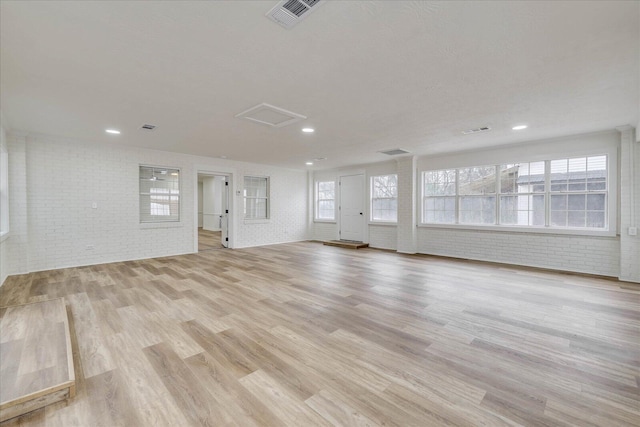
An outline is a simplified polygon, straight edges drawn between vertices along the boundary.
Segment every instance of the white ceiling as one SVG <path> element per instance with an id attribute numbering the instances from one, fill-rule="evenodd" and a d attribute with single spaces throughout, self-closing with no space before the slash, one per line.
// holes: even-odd
<path id="1" fill-rule="evenodd" d="M 306 159 L 328 157 L 311 168 L 324 168 L 389 160 L 376 151 L 400 147 L 419 155 L 457 151 L 607 129 L 626 124 L 637 125 L 639 111 L 640 1 L 565 2 L 329 1 L 291 30 L 284 29 L 263 16 L 277 1 L 126 1 L 2 1 L 0 29 L 1 110 L 10 129 L 78 138 L 88 142 L 121 144 L 304 169 Z M 272 128 L 233 117 L 262 101 L 309 117 L 305 120 L 283 128 Z M 484 134 L 462 135 L 460 131 L 486 125 L 494 129 Z M 146 122 L 159 127 L 149 134 L 137 129 Z M 510 127 L 525 122 L 529 129 L 515 133 Z M 303 125 L 317 128 L 314 134 L 301 134 Z M 105 128 L 121 129 L 119 137 L 104 133 Z"/>

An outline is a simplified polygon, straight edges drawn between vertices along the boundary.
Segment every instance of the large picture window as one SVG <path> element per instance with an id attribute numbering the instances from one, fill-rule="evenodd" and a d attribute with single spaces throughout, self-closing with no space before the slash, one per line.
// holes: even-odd
<path id="1" fill-rule="evenodd" d="M 144 166 L 140 166 L 140 223 L 165 222 L 180 221 L 180 190 L 179 179 L 180 173 L 179 169 L 175 168 Z"/>
<path id="2" fill-rule="evenodd" d="M 493 225 L 498 226 L 542 227 L 550 229 L 573 229 L 604 230 L 608 229 L 608 155 L 555 159 L 550 160 L 430 171 L 423 172 L 423 194 L 422 223 L 427 224 Z"/>
<path id="3" fill-rule="evenodd" d="M 397 222 L 397 203 L 398 189 L 397 174 L 376 176 L 371 177 L 371 221 L 376 222 Z"/>
<path id="4" fill-rule="evenodd" d="M 335 181 L 318 181 L 316 184 L 316 206 L 315 219 L 322 221 L 335 221 Z"/>
<path id="5" fill-rule="evenodd" d="M 269 219 L 269 179 L 265 177 L 244 176 L 244 215 L 245 219 Z"/>

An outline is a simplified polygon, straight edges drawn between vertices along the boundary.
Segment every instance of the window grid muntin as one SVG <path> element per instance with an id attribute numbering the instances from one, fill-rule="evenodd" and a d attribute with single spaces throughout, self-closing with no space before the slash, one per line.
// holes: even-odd
<path id="1" fill-rule="evenodd" d="M 373 222 L 397 222 L 397 205 L 398 187 L 397 174 L 386 174 L 386 175 L 371 176 L 371 191 L 370 220 Z"/>
<path id="2" fill-rule="evenodd" d="M 316 194 L 316 200 L 315 219 L 322 221 L 335 221 L 335 187 L 336 189 L 335 181 L 317 181 L 315 186 Z"/>
<path id="3" fill-rule="evenodd" d="M 244 219 L 269 219 L 269 177 L 249 176 L 244 176 L 244 187 L 243 191 L 244 211 Z"/>
<path id="4" fill-rule="evenodd" d="M 607 230 L 609 225 L 609 184 L 609 155 L 598 155 L 528 162 L 521 162 L 520 164 L 536 165 L 540 168 L 544 167 L 544 180 L 536 183 L 536 188 L 526 193 L 502 192 L 503 181 L 500 176 L 500 168 L 505 165 L 495 165 L 496 171 L 495 225 L 508 227 L 515 226 L 530 228 L 544 227 L 554 229 Z M 452 224 L 475 225 L 483 226 L 493 224 L 468 224 L 460 222 L 461 202 L 459 170 L 468 168 L 458 168 L 423 171 L 423 187 L 422 224 Z M 429 221 L 434 217 L 429 213 L 434 211 L 427 208 L 427 200 L 443 196 L 427 195 L 428 189 L 427 176 L 443 171 L 454 172 L 456 176 L 455 187 L 455 222 Z M 584 221 L 582 226 L 561 226 L 555 225 L 551 214 L 551 197 L 558 194 L 575 195 L 581 195 L 585 197 L 584 210 L 578 209 L 572 211 L 584 213 Z M 594 176 L 585 175 L 585 185 L 581 190 L 567 184 L 565 191 L 551 191 L 552 183 L 551 163 L 555 161 L 567 161 L 567 171 L 571 168 L 573 172 L 580 167 L 583 158 L 588 173 L 590 160 L 595 163 L 591 170 L 597 170 L 601 173 Z M 506 197 L 511 197 L 515 195 L 527 196 L 527 202 L 528 222 L 532 225 L 516 224 L 506 224 L 503 220 L 502 212 L 505 208 L 505 204 L 500 202 Z M 567 211 L 567 224 L 571 223 Z M 576 224 L 576 215 L 572 222 Z M 534 204 L 538 205 L 537 211 Z M 593 208 L 597 205 L 598 209 Z"/>
<path id="5" fill-rule="evenodd" d="M 168 222 L 180 222 L 180 169 L 173 167 L 160 167 L 156 166 L 140 165 L 139 172 L 140 222 L 145 223 Z"/>

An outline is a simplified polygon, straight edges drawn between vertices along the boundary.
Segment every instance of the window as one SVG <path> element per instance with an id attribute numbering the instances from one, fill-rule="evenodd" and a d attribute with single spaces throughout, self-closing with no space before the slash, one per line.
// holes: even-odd
<path id="1" fill-rule="evenodd" d="M 506 164 L 500 166 L 500 224 L 526 226 L 545 226 L 545 161 L 541 162 Z"/>
<path id="2" fill-rule="evenodd" d="M 8 234 L 9 230 L 9 208 L 8 185 L 8 154 L 4 146 L 0 146 L 0 236 L 4 236 Z"/>
<path id="3" fill-rule="evenodd" d="M 180 220 L 180 206 L 179 169 L 173 168 L 144 166 L 140 166 L 140 223 L 165 222 L 176 222 Z"/>
<path id="4" fill-rule="evenodd" d="M 398 195 L 397 174 L 389 175 L 375 176 L 371 177 L 371 220 L 385 222 L 397 222 L 397 197 Z"/>
<path id="5" fill-rule="evenodd" d="M 335 220 L 335 181 L 318 181 L 316 184 L 316 206 L 315 219 L 320 220 L 331 221 Z"/>
<path id="6" fill-rule="evenodd" d="M 587 157 L 553 160 L 550 163 L 551 206 L 549 223 L 551 227 L 605 228 L 607 221 L 606 214 L 607 182 L 607 156 L 595 156 Z"/>
<path id="7" fill-rule="evenodd" d="M 245 219 L 269 219 L 268 192 L 269 194 L 268 177 L 262 177 L 244 176 L 244 215 Z"/>
<path id="8" fill-rule="evenodd" d="M 496 170 L 495 166 L 484 166 L 482 167 L 471 167 L 458 169 L 458 173 L 459 217 L 459 223 L 464 224 L 495 224 L 496 220 Z"/>
<path id="9" fill-rule="evenodd" d="M 456 169 L 448 169 L 446 170 L 424 172 L 423 189 L 423 223 L 437 223 L 450 224 L 456 222 Z"/>
<path id="10" fill-rule="evenodd" d="M 426 224 L 447 224 L 543 227 L 551 229 L 573 229 L 604 230 L 608 229 L 608 157 L 604 155 L 586 157 L 557 159 L 542 161 L 471 167 L 423 172 L 423 200 L 422 221 Z"/>

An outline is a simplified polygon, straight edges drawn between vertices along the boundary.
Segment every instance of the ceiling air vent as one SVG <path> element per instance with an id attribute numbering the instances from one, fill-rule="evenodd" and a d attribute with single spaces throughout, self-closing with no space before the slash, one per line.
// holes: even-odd
<path id="1" fill-rule="evenodd" d="M 263 103 L 251 108 L 235 116 L 238 118 L 243 118 L 254 122 L 273 127 L 282 127 L 307 118 L 307 117 L 269 104 Z"/>
<path id="2" fill-rule="evenodd" d="M 391 156 L 393 156 L 405 154 L 409 154 L 410 152 L 407 151 L 402 149 L 390 149 L 392 150 L 380 151 L 378 152 L 384 154 Z"/>
<path id="3" fill-rule="evenodd" d="M 142 130 L 149 131 L 153 131 L 156 127 L 156 125 L 147 124 L 143 124 L 140 129 Z"/>
<path id="4" fill-rule="evenodd" d="M 266 15 L 267 17 L 285 28 L 290 29 L 317 9 L 325 0 L 284 0 L 275 5 Z"/>
<path id="5" fill-rule="evenodd" d="M 466 135 L 471 134 L 482 132 L 490 131 L 491 129 L 490 127 L 486 126 L 482 127 L 480 127 L 472 129 L 470 129 L 462 131 L 462 133 Z"/>

